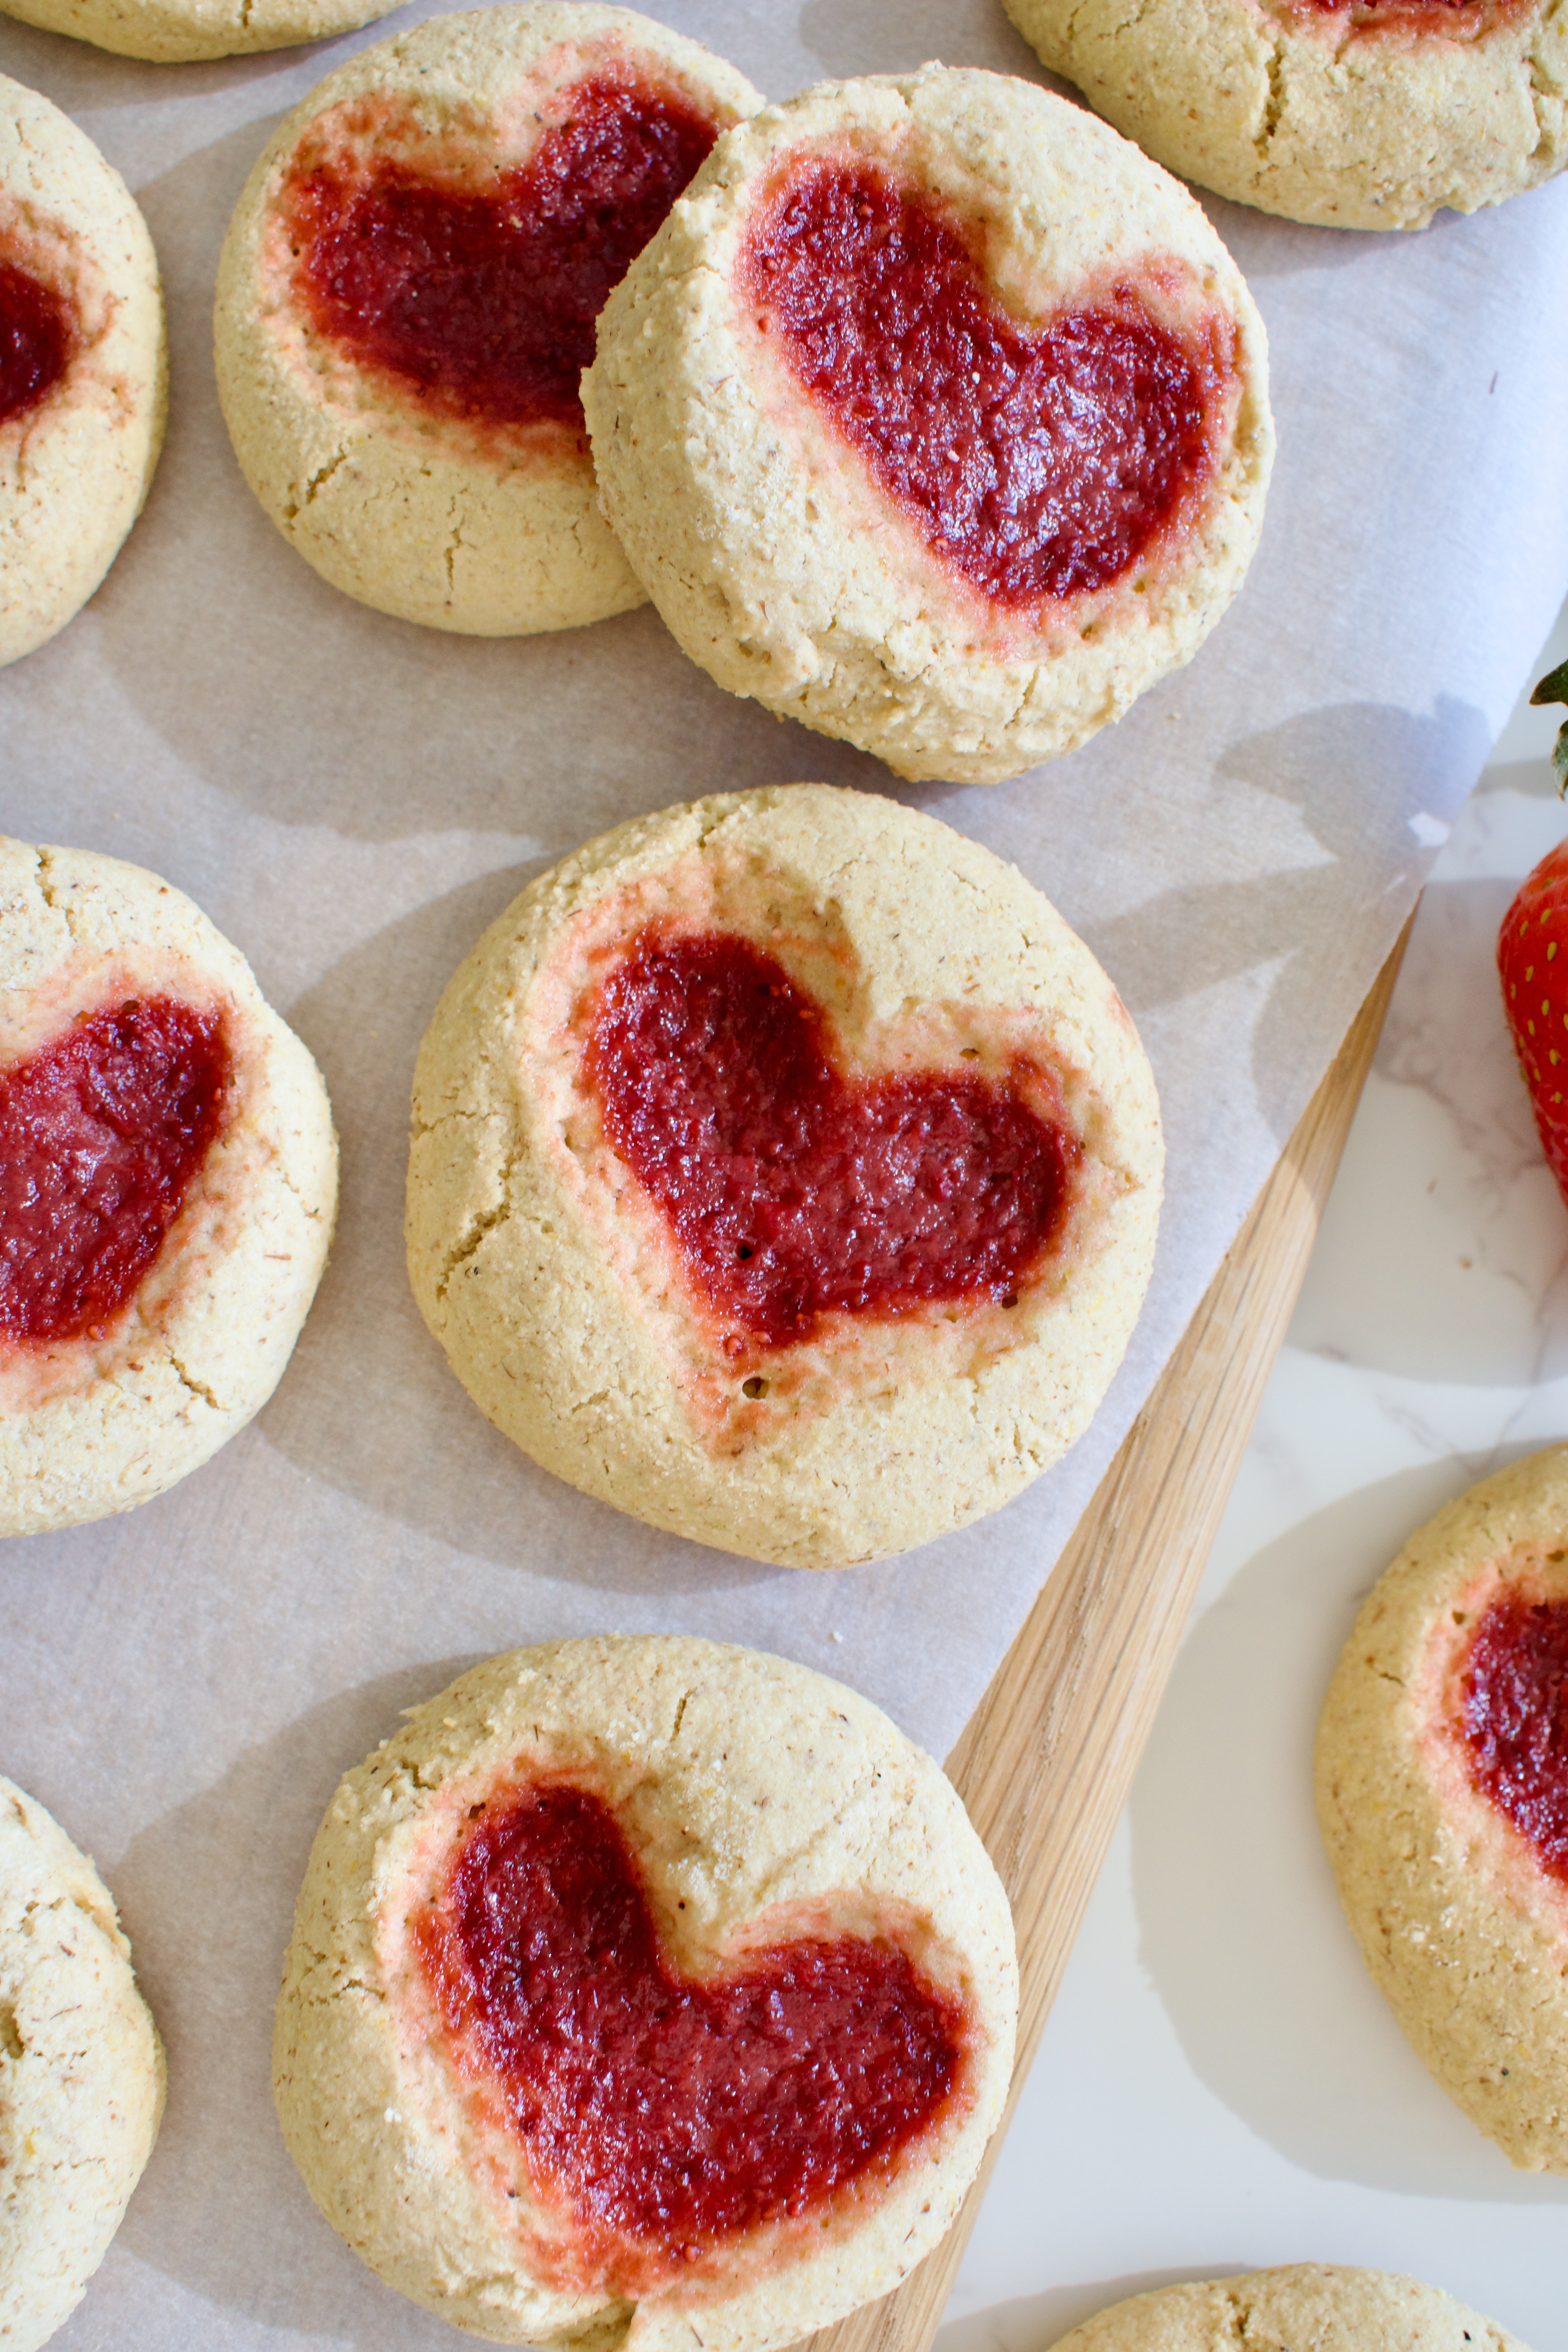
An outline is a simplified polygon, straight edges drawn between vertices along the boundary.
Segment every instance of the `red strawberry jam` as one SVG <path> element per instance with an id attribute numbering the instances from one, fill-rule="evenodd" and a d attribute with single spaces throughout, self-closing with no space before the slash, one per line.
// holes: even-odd
<path id="1" fill-rule="evenodd" d="M 490 174 L 484 194 L 437 184 L 389 156 L 353 177 L 327 164 L 299 175 L 289 193 L 293 231 L 302 247 L 295 282 L 315 325 L 363 365 L 385 370 L 438 410 L 468 419 L 511 425 L 546 421 L 583 429 L 578 377 L 594 358 L 595 320 L 605 300 L 699 168 L 717 137 L 715 125 L 675 95 L 604 74 L 572 90 L 570 117 L 546 130 L 527 163 Z"/>
<path id="2" fill-rule="evenodd" d="M 223 1125 L 231 1066 L 221 1014 L 164 996 L 117 1004 L 78 1019 L 65 1035 L 26 1059 L 0 1068 L 0 1331 L 14 1342 L 46 1344 L 100 1336 L 133 1295 L 156 1256 Z"/>
<path id="3" fill-rule="evenodd" d="M 1489 1606 L 1470 1639 L 1461 1674 L 1462 1706 L 1460 1727 L 1472 1784 L 1501 1811 L 1531 1845 L 1542 1870 L 1568 1883 L 1568 1601 L 1541 1601 L 1510 1596 Z"/>
<path id="4" fill-rule="evenodd" d="M 1124 575 L 1179 517 L 1194 488 L 1212 474 L 1215 394 L 1228 366 L 1229 329 L 1190 342 L 1157 321 L 1129 283 L 1089 308 L 1063 310 L 1046 328 L 1027 333 L 991 298 L 971 245 L 921 196 L 874 167 L 809 163 L 757 217 L 748 236 L 742 280 L 763 330 L 779 336 L 791 370 L 940 556 L 995 604 L 1013 608 L 1103 587 Z"/>
<path id="5" fill-rule="evenodd" d="M 750 1951 L 739 1965 L 688 1979 L 661 1945 L 637 1863 L 608 1808 L 586 1790 L 556 1784 L 509 1795 L 480 1815 L 415 1934 L 422 1966 L 466 2077 L 489 2076 L 536 2187 L 570 2207 L 582 2232 L 584 2266 L 621 2292 L 638 2292 L 699 2262 L 714 2242 L 772 2222 L 816 2217 L 851 2183 L 892 2174 L 903 2151 L 942 2118 L 959 2088 L 967 2033 L 962 2004 L 933 1990 L 892 1941 L 808 1934 Z"/>
<path id="6" fill-rule="evenodd" d="M 61 380 L 70 361 L 73 338 L 68 307 L 57 290 L 0 257 L 0 425 L 40 404 Z"/>
<path id="7" fill-rule="evenodd" d="M 665 1213 L 697 1290 L 752 1341 L 774 1347 L 806 1339 L 834 1309 L 889 1317 L 930 1301 L 1012 1300 L 1020 1284 L 1048 1249 L 1066 1219 L 1079 1148 L 1068 1131 L 1041 1118 L 1016 1089 L 981 1076 L 928 1073 L 848 1082 L 836 1067 L 823 1011 L 768 954 L 726 933 L 668 939 L 647 933 L 604 983 L 584 1066 L 613 1146 Z"/>

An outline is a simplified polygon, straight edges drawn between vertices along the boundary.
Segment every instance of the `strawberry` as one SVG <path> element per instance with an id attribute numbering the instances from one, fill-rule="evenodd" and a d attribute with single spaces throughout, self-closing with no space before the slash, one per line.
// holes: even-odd
<path id="1" fill-rule="evenodd" d="M 1544 1151 L 1564 1201 L 1568 1203 L 1568 840 L 1552 849 L 1525 880 L 1506 913 L 1499 936 L 1498 962 L 1507 1016 Z M 1542 680 L 1531 695 L 1532 703 L 1568 699 L 1568 665 L 1565 661 Z M 1559 732 L 1552 760 L 1561 789 L 1568 790 L 1568 727 Z"/>

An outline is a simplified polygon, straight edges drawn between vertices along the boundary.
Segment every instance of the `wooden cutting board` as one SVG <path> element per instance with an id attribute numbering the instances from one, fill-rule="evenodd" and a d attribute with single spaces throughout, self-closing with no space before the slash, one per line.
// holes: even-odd
<path id="1" fill-rule="evenodd" d="M 1303 1276 L 1404 953 L 1408 924 L 1192 1321 L 952 1753 L 947 1767 L 1008 1889 L 1017 1932 L 1021 1997 L 1014 2099 L 1028 2070 L 1148 1733 Z M 810 2352 L 924 2352 L 933 2337 L 1012 2113 L 1012 2103 L 948 2239 L 891 2294 L 806 2340 Z"/>

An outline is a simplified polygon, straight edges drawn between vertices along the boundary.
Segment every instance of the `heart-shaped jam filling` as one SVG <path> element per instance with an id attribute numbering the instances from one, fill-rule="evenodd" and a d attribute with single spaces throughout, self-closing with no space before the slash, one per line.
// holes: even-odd
<path id="1" fill-rule="evenodd" d="M 72 332 L 69 310 L 57 290 L 0 257 L 0 425 L 39 405 L 63 377 L 71 356 Z"/>
<path id="2" fill-rule="evenodd" d="M 758 213 L 747 236 L 742 279 L 762 331 L 778 337 L 793 373 L 938 554 L 992 601 L 1012 608 L 1101 588 L 1121 577 L 1173 523 L 1213 469 L 1218 394 L 1231 366 L 1229 325 L 1185 338 L 1158 321 L 1129 282 L 1089 307 L 1065 310 L 1043 329 L 1026 333 L 991 296 L 967 241 L 917 194 L 874 167 L 811 163 Z"/>
<path id="3" fill-rule="evenodd" d="M 1460 1733 L 1471 1783 L 1497 1806 L 1530 1844 L 1542 1871 L 1568 1883 L 1568 1601 L 1533 1601 L 1513 1594 L 1488 1606 L 1468 1643 L 1460 1671 Z"/>
<path id="4" fill-rule="evenodd" d="M 25 1059 L 0 1068 L 0 1330 L 14 1341 L 47 1344 L 100 1336 L 133 1295 L 155 1258 L 223 1125 L 232 1066 L 221 1013 L 164 996 L 125 1002 L 78 1019 L 63 1036 Z"/>
<path id="5" fill-rule="evenodd" d="M 1064 1225 L 1082 1149 L 1068 1130 L 1041 1118 L 1024 1097 L 1022 1068 L 1009 1084 L 946 1070 L 851 1079 L 839 1069 L 824 1012 L 772 956 L 732 933 L 663 936 L 650 929 L 609 973 L 599 992 L 584 1066 L 611 1144 L 663 1213 L 692 1285 L 712 1311 L 756 1343 L 776 1347 L 809 1338 L 830 1312 L 893 1316 L 930 1302 L 996 1300 L 1008 1305 Z"/>
<path id="6" fill-rule="evenodd" d="M 323 161 L 293 175 L 285 201 L 291 237 L 298 250 L 295 287 L 313 324 L 362 365 L 385 371 L 432 406 L 462 418 L 506 425 L 552 421 L 582 431 L 579 376 L 595 357 L 595 320 L 606 299 L 698 170 L 718 135 L 714 124 L 672 93 L 601 74 L 573 88 L 567 118 L 545 130 L 525 165 L 487 173 L 483 188 L 440 184 L 389 153 L 361 173 Z"/>
<path id="7" fill-rule="evenodd" d="M 482 1811 L 447 1869 L 440 1894 L 415 1924 L 415 1945 L 461 2078 L 489 2086 L 537 2192 L 573 2213 L 581 2281 L 635 2294 L 687 2274 L 721 2242 L 764 2225 L 811 2221 L 855 2184 L 892 2177 L 902 2153 L 942 2120 L 961 2091 L 970 2028 L 963 2004 L 929 1985 L 893 1938 L 807 1933 L 749 1949 L 739 1963 L 689 1977 L 662 1944 L 637 1863 L 610 1810 L 597 1796 L 573 1785 L 544 1785 L 508 1795 Z"/>

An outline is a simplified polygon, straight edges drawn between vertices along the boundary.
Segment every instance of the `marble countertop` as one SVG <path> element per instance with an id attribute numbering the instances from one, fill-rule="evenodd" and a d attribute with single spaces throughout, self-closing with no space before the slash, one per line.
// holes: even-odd
<path id="1" fill-rule="evenodd" d="M 1556 714 L 1520 707 L 1435 867 L 1298 1307 L 1214 1551 L 1178 1663 L 956 2284 L 939 2352 L 1044 2352 L 1062 2332 L 1121 2296 L 1169 2282 L 1305 2259 L 1403 2271 L 1445 2287 L 1542 2352 L 1568 2352 L 1568 2179 L 1517 2174 L 1432 2083 L 1361 1967 L 1316 1832 L 1310 1796 L 1310 1746 L 1322 1692 L 1360 1599 L 1418 1523 L 1481 1475 L 1568 1432 L 1568 1216 L 1542 1157 L 1503 1020 L 1492 959 L 1497 929 L 1519 880 L 1568 828 L 1547 764 Z M 1567 608 L 1531 677 L 1568 654 Z"/>

